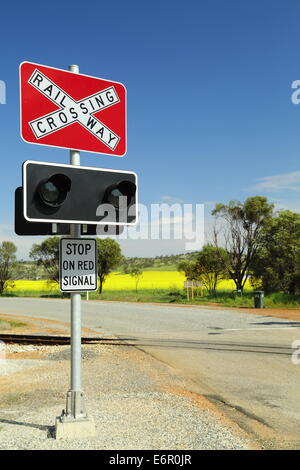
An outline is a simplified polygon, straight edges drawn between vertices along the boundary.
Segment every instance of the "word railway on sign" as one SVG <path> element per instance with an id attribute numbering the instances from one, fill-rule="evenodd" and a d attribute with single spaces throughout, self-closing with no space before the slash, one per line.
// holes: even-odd
<path id="1" fill-rule="evenodd" d="M 93 152 L 123 156 L 126 152 L 126 90 L 123 84 L 40 65 L 28 62 L 23 62 L 20 67 L 21 117 L 21 136 L 27 142 Z"/>
<path id="2" fill-rule="evenodd" d="M 64 292 L 70 292 L 79 291 L 77 292 L 93 291 L 97 289 L 97 280 L 98 276 L 97 271 L 97 259 L 96 240 L 79 238 L 75 239 L 69 238 L 62 238 L 60 241 L 60 289 Z"/>

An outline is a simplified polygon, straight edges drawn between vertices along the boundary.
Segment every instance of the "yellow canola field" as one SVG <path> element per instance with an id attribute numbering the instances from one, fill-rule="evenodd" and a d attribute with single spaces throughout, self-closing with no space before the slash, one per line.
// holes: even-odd
<path id="1" fill-rule="evenodd" d="M 59 290 L 58 286 L 55 282 L 51 282 L 46 280 L 15 280 L 13 284 L 14 285 L 8 285 L 6 289 L 6 292 L 29 291 L 46 291 Z"/>
<path id="2" fill-rule="evenodd" d="M 181 273 L 174 271 L 145 271 L 140 279 L 138 283 L 138 290 L 155 289 L 182 289 L 184 285 L 185 276 Z M 49 281 L 41 280 L 36 280 L 32 281 L 28 280 L 15 280 L 13 286 L 6 289 L 8 292 L 27 291 L 54 291 L 59 289 L 56 283 L 50 283 Z M 104 290 L 135 290 L 136 282 L 134 278 L 127 274 L 115 272 L 108 276 L 104 285 Z M 235 289 L 235 283 L 231 280 L 223 280 L 218 285 L 218 290 L 227 290 L 231 291 Z M 249 288 L 251 287 L 247 281 L 245 288 Z"/>

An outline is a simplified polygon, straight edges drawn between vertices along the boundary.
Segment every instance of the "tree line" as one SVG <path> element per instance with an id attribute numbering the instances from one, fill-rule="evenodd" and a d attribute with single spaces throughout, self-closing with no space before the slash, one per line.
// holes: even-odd
<path id="1" fill-rule="evenodd" d="M 14 280 L 23 279 L 35 279 L 44 277 L 45 279 L 59 283 L 59 246 L 60 238 L 56 236 L 45 239 L 43 242 L 33 244 L 28 257 L 33 261 L 31 263 L 25 262 L 17 262 L 16 256 L 17 248 L 13 242 L 5 241 L 0 244 L 0 294 L 2 294 L 7 286 L 14 287 Z M 128 274 L 134 279 L 136 292 L 144 269 L 152 265 L 149 258 L 125 258 L 122 254 L 120 246 L 115 240 L 108 238 L 103 239 L 97 239 L 97 265 L 99 281 L 99 293 L 101 294 L 103 290 L 103 286 L 109 273 L 118 267 L 126 274 Z"/>
<path id="2" fill-rule="evenodd" d="M 49 281 L 59 282 L 59 237 L 50 237 L 38 244 L 33 244 L 28 257 L 35 262 L 30 264 L 17 262 L 16 256 L 17 248 L 11 241 L 5 241 L 0 244 L 0 294 L 3 294 L 6 287 L 14 285 L 14 280 L 22 278 L 37 279 L 36 273 L 39 269 Z M 107 238 L 105 239 L 97 239 L 98 268 L 99 284 L 99 293 L 102 292 L 104 282 L 107 276 L 123 259 L 120 246 L 115 240 Z"/>
<path id="3" fill-rule="evenodd" d="M 242 203 L 238 201 L 231 201 L 227 204 L 220 203 L 216 204 L 212 214 L 215 218 L 212 236 L 212 242 L 204 247 L 197 255 L 194 261 L 183 261 L 178 265 L 178 269 L 185 272 L 187 278 L 201 280 L 209 292 L 215 292 L 220 279 L 233 279 L 237 290 L 242 292 L 248 279 L 254 289 L 263 289 L 266 293 L 277 292 L 292 294 L 300 294 L 300 214 L 287 210 L 274 212 L 274 205 L 269 203 L 266 197 L 254 196 L 247 199 Z"/>
<path id="4" fill-rule="evenodd" d="M 255 289 L 263 289 L 266 293 L 277 292 L 300 294 L 300 214 L 287 210 L 275 212 L 274 205 L 268 202 L 267 198 L 260 196 L 248 197 L 244 202 L 231 201 L 227 204 L 217 203 L 212 212 L 215 221 L 211 236 L 211 241 L 199 251 L 187 254 L 163 256 L 152 258 L 125 258 L 118 243 L 112 239 L 97 239 L 98 251 L 99 292 L 101 293 L 108 274 L 117 267 L 134 278 L 137 290 L 143 270 L 149 267 L 173 264 L 177 264 L 177 270 L 185 273 L 188 280 L 200 280 L 208 291 L 212 293 L 216 291 L 219 282 L 223 279 L 233 279 L 237 290 L 242 291 L 248 279 Z M 38 244 L 33 244 L 29 255 L 34 264 L 22 263 L 16 261 L 16 247 L 11 241 L 5 241 L 0 244 L 0 294 L 15 280 L 23 277 L 36 278 L 37 269 L 42 269 L 48 279 L 59 282 L 59 237 L 51 237 Z"/>

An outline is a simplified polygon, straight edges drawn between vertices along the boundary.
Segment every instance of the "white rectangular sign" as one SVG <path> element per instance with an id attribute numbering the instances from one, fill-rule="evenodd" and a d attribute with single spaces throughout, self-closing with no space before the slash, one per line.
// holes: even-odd
<path id="1" fill-rule="evenodd" d="M 60 241 L 60 290 L 64 292 L 70 292 L 79 291 L 77 292 L 93 291 L 97 290 L 97 282 L 98 278 L 97 267 L 97 248 L 95 239 L 87 239 L 81 238 L 77 239 L 67 238 L 62 238 Z"/>

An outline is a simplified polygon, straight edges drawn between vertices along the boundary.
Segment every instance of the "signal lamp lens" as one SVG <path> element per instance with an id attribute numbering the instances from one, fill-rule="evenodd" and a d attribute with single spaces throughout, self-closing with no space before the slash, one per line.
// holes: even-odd
<path id="1" fill-rule="evenodd" d="M 105 197 L 105 202 L 112 204 L 114 208 L 118 211 L 127 207 L 128 208 L 131 204 L 136 192 L 136 186 L 133 182 L 129 181 L 123 181 L 118 184 L 110 187 L 107 191 Z M 126 198 L 126 205 L 124 205 L 124 199 L 122 198 Z"/>
<path id="2" fill-rule="evenodd" d="M 38 188 L 38 193 L 42 202 L 48 206 L 53 207 L 59 207 L 66 199 L 67 195 L 71 188 L 71 181 L 66 175 L 60 174 L 56 174 L 49 179 L 41 183 Z"/>

